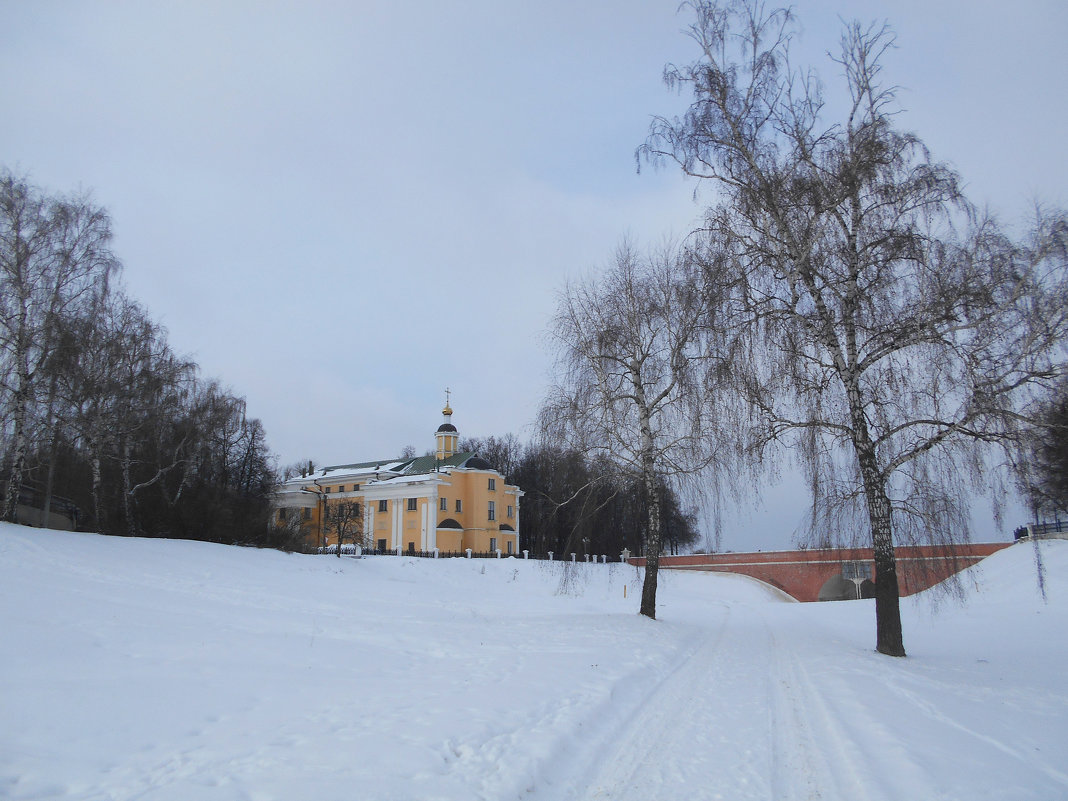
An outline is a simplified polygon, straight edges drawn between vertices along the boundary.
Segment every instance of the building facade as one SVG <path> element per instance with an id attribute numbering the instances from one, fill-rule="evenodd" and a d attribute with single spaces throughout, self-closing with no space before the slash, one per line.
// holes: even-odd
<path id="1" fill-rule="evenodd" d="M 323 468 L 286 481 L 275 494 L 274 525 L 291 527 L 300 532 L 308 546 L 317 547 L 351 543 L 384 551 L 461 553 L 468 549 L 480 553 L 517 554 L 519 549 L 520 488 L 506 484 L 502 475 L 474 452 L 457 453 L 458 431 L 451 421 L 452 410 L 447 403 L 443 410 L 444 422 L 436 429 L 434 454 L 407 459 L 376 460 Z"/>

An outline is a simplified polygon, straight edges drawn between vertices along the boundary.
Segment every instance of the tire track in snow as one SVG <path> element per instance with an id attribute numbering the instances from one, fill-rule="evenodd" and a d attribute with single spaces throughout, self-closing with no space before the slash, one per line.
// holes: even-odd
<path id="1" fill-rule="evenodd" d="M 639 702 L 611 736 L 610 744 L 599 754 L 600 758 L 586 785 L 573 788 L 572 798 L 594 799 L 625 798 L 633 795 L 631 791 L 636 784 L 641 788 L 641 797 L 650 798 L 644 786 L 651 783 L 662 784 L 662 761 L 659 756 L 669 745 L 672 728 L 679 723 L 679 714 L 685 711 L 680 707 L 679 684 L 691 687 L 701 683 L 703 668 L 720 645 L 732 611 L 728 605 L 721 623 L 711 634 L 704 637 L 694 649 L 657 683 L 653 691 Z"/>
<path id="2" fill-rule="evenodd" d="M 575 755 L 590 766 L 572 770 L 570 792 L 559 793 L 559 780 L 551 797 L 579 801 L 644 801 L 673 798 L 788 801 L 883 801 L 916 796 L 932 786 L 931 778 L 910 755 L 907 745 L 881 724 L 874 710 L 850 687 L 830 687 L 814 680 L 807 664 L 817 664 L 824 655 L 811 649 L 827 647 L 824 641 L 810 643 L 769 622 L 758 605 L 724 604 L 722 618 L 706 629 L 696 645 L 650 691 L 599 728 L 585 733 L 594 740 Z"/>
<path id="3" fill-rule="evenodd" d="M 699 628 L 697 633 L 704 635 L 689 642 L 677 651 L 669 669 L 644 667 L 625 679 L 604 685 L 602 698 L 579 697 L 546 703 L 534 721 L 525 721 L 519 729 L 508 728 L 465 742 L 449 741 L 442 752 L 447 774 L 475 789 L 476 797 L 485 800 L 509 797 L 560 799 L 577 799 L 576 789 L 585 786 L 585 779 L 575 779 L 589 773 L 588 766 L 603 761 L 607 743 L 613 742 L 621 728 L 643 713 L 649 693 L 655 694 L 677 676 L 707 644 L 708 635 Z M 643 689 L 642 682 L 652 682 L 652 691 Z M 574 737 L 559 737 L 560 732 L 570 732 Z"/>
<path id="4" fill-rule="evenodd" d="M 920 797 L 933 786 L 932 778 L 914 759 L 907 744 L 885 726 L 880 717 L 873 712 L 870 699 L 864 699 L 837 673 L 814 680 L 809 667 L 829 657 L 825 654 L 812 654 L 812 648 L 826 648 L 826 641 L 809 642 L 780 627 L 781 637 L 768 625 L 774 669 L 768 679 L 772 683 L 771 730 L 775 757 L 771 766 L 774 798 L 801 801 L 839 799 L 870 801 L 894 801 L 901 798 Z"/>
<path id="5" fill-rule="evenodd" d="M 573 776 L 571 792 L 562 797 L 576 801 L 648 801 L 652 799 L 769 799 L 765 768 L 768 753 L 763 716 L 765 698 L 759 671 L 761 661 L 766 661 L 766 643 L 746 636 L 751 630 L 748 608 L 722 603 L 722 618 L 710 628 L 694 630 L 700 636 L 696 647 L 616 721 L 604 740 L 585 750 L 584 758 L 590 766 Z"/>
<path id="6" fill-rule="evenodd" d="M 771 745 L 770 773 L 773 798 L 783 801 L 806 801 L 838 796 L 837 788 L 833 796 L 828 791 L 829 771 L 815 742 L 818 735 L 809 724 L 807 694 L 799 685 L 794 654 L 788 660 L 783 658 L 781 647 L 769 625 L 764 621 L 768 636 L 770 660 L 768 676 L 768 734 Z"/>

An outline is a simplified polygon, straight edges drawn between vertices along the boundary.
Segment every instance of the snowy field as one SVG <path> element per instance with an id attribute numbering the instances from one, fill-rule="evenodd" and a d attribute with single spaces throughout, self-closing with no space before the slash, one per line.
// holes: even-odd
<path id="1" fill-rule="evenodd" d="M 1037 593 L 1032 545 L 1019 545 L 998 553 L 965 575 L 968 604 L 907 599 L 903 611 L 908 659 L 896 660 L 874 654 L 874 603 L 790 604 L 742 576 L 662 573 L 658 621 L 636 615 L 641 578 L 633 567 L 494 560 L 336 559 L 177 541 L 124 539 L 0 526 L 0 798 L 193 800 L 468 799 L 687 799 L 1043 799 L 1068 799 L 1068 541 L 1043 544 L 1048 604 Z"/>

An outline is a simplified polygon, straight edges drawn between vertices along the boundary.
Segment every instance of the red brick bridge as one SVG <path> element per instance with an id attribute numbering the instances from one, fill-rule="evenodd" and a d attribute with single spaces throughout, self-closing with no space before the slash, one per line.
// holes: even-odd
<path id="1" fill-rule="evenodd" d="M 798 601 L 839 600 L 874 596 L 874 571 L 872 548 L 836 548 L 744 553 L 696 554 L 680 556 L 661 556 L 661 568 L 736 573 L 752 577 L 779 589 Z M 895 549 L 900 593 L 904 597 L 924 590 L 1012 544 L 1011 542 L 966 544 L 953 546 L 900 546 Z M 631 558 L 630 563 L 643 566 L 645 558 Z"/>

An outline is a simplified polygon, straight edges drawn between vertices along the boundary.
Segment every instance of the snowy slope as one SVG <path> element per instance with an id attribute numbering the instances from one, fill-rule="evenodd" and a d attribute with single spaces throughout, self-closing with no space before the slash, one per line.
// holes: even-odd
<path id="1" fill-rule="evenodd" d="M 122 539 L 3 526 L 0 536 L 0 798 L 160 799 L 938 799 L 1068 799 L 1068 685 L 1063 676 L 1068 607 L 1068 542 L 1044 544 L 1048 604 L 1037 595 L 1032 546 L 1015 546 L 988 559 L 967 576 L 968 606 L 905 603 L 906 661 L 875 655 L 872 602 L 789 604 L 740 576 L 688 573 L 663 575 L 659 621 L 636 615 L 641 576 L 631 567 L 494 560 L 335 559 L 176 541 Z"/>

